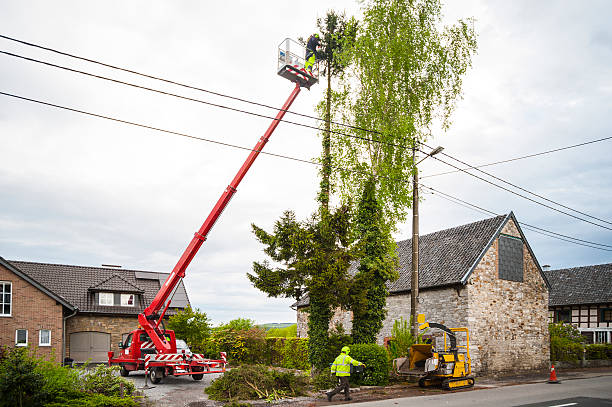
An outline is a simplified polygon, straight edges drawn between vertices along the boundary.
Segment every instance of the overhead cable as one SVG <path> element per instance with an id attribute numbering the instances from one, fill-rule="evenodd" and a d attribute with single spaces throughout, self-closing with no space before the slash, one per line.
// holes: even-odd
<path id="1" fill-rule="evenodd" d="M 207 142 L 248 151 L 256 151 L 251 148 L 191 135 L 186 133 L 164 129 L 157 127 L 95 113 L 30 98 L 0 91 L 0 95 L 6 96 L 47 106 L 108 120 L 137 127 L 144 128 L 168 134 Z M 260 153 L 275 157 L 322 167 L 321 163 L 280 154 L 277 154 L 264 151 L 259 151 Z M 550 236 L 561 240 L 566 240 L 559 237 L 562 236 L 582 242 L 586 242 L 595 245 L 608 247 L 612 247 L 608 245 L 583 240 L 556 233 L 542 228 L 538 229 L 559 236 Z M 345 172 L 364 173 L 357 171 L 334 166 L 333 169 Z M 410 182 L 410 179 L 400 178 L 392 178 L 397 181 Z M 601 247 L 587 246 L 602 250 L 608 250 Z M 433 190 L 433 188 L 419 184 L 428 189 Z M 482 210 L 487 211 L 472 204 L 469 204 Z M 572 243 L 579 244 L 578 242 L 568 241 Z M 536 228 L 535 226 L 527 225 L 528 226 Z M 490 213 L 494 214 L 494 212 L 488 211 Z M 439 190 L 435 192 L 441 193 Z"/>

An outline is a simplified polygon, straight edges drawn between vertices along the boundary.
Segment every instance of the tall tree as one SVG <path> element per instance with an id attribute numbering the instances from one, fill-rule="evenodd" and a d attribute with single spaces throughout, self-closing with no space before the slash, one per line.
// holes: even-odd
<path id="1" fill-rule="evenodd" d="M 394 223 L 405 220 L 410 203 L 411 185 L 407 182 L 413 170 L 412 146 L 428 137 L 433 126 L 439 122 L 444 130 L 449 127 L 457 99 L 461 97 L 462 77 L 471 65 L 471 60 L 476 48 L 475 34 L 470 21 L 459 20 L 455 25 L 441 27 L 441 0 L 370 0 L 364 3 L 364 16 L 354 48 L 353 59 L 354 63 L 343 80 L 345 98 L 341 107 L 343 120 L 355 126 L 350 137 L 343 136 L 333 137 L 332 156 L 334 166 L 348 167 L 355 171 L 335 172 L 342 195 L 356 202 L 370 176 L 377 176 L 377 196 L 383 207 L 385 221 L 392 230 Z"/>
<path id="2" fill-rule="evenodd" d="M 359 202 L 357 214 L 355 221 L 355 230 L 358 237 L 357 248 L 360 263 L 352 285 L 351 292 L 353 319 L 352 337 L 354 343 L 376 343 L 376 337 L 383 325 L 383 321 L 386 315 L 385 309 L 388 292 L 386 282 L 395 280 L 398 276 L 396 268 L 397 261 L 394 250 L 395 246 L 390 236 L 385 230 L 381 206 L 376 196 L 376 180 L 372 176 L 365 184 L 362 196 Z"/>
<path id="3" fill-rule="evenodd" d="M 348 293 L 348 270 L 351 258 L 347 248 L 350 244 L 350 215 L 347 207 L 341 207 L 329 215 L 324 223 L 319 216 L 313 216 L 309 220 L 301 222 L 297 221 L 293 212 L 287 210 L 275 224 L 272 234 L 252 224 L 253 231 L 259 241 L 265 245 L 264 252 L 277 266 L 267 261 L 253 263 L 253 273 L 247 273 L 248 277 L 255 287 L 273 297 L 286 297 L 299 299 L 307 292 L 309 296 L 309 358 L 312 365 L 319 370 L 327 369 L 325 354 L 327 348 L 329 323 L 333 314 L 332 309 L 345 303 Z"/>
<path id="4" fill-rule="evenodd" d="M 394 245 L 390 236 L 397 222 L 403 221 L 411 204 L 411 186 L 407 180 L 415 169 L 412 148 L 429 136 L 433 125 L 439 122 L 444 130 L 449 127 L 457 99 L 461 97 L 462 77 L 471 65 L 471 59 L 476 49 L 475 35 L 471 23 L 459 20 L 455 25 L 441 27 L 441 0 L 370 0 L 364 3 L 363 20 L 353 51 L 353 64 L 343 79 L 343 99 L 338 99 L 344 120 L 353 125 L 348 136 L 333 137 L 332 153 L 333 164 L 348 168 L 353 171 L 335 172 L 343 198 L 355 200 L 361 195 L 359 219 L 356 223 L 364 249 L 354 284 L 354 299 L 353 336 L 359 342 L 373 341 L 382 323 L 387 293 L 383 280 L 395 277 L 387 267 Z"/>
<path id="5" fill-rule="evenodd" d="M 323 74 L 327 80 L 326 96 L 317 109 L 324 119 L 324 128 L 322 142 L 323 149 L 321 162 L 322 162 L 320 190 L 318 199 L 321 204 L 322 210 L 327 211 L 329 207 L 329 201 L 332 190 L 330 181 L 331 175 L 331 155 L 330 151 L 331 141 L 330 137 L 332 117 L 332 104 L 333 94 L 331 81 L 333 77 L 340 77 L 350 62 L 351 50 L 354 45 L 357 29 L 357 20 L 353 17 L 349 18 L 330 9 L 324 18 L 317 18 L 317 26 L 321 33 L 321 42 L 322 48 L 319 57 L 324 66 Z"/>

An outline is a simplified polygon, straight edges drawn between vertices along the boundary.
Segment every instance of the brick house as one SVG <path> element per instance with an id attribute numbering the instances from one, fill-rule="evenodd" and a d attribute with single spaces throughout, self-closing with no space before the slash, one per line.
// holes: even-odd
<path id="1" fill-rule="evenodd" d="M 7 261 L 0 256 L 0 346 L 30 346 L 39 355 L 60 361 L 67 357 L 77 362 L 107 362 L 107 352 L 111 350 L 118 351 L 118 343 L 132 330 L 138 327 L 137 316 L 151 303 L 168 274 L 107 267 L 88 267 L 15 261 Z M 190 304 L 184 286 L 181 281 L 167 314 L 171 315 Z"/>
<path id="2" fill-rule="evenodd" d="M 548 311 L 548 282 L 513 213 L 420 236 L 419 312 L 424 313 L 428 321 L 441 323 L 451 327 L 468 327 L 470 335 L 470 349 L 473 371 L 482 374 L 505 374 L 547 368 L 549 360 Z M 399 280 L 387 284 L 391 294 L 387 299 L 387 316 L 377 342 L 382 344 L 386 337 L 390 337 L 394 321 L 403 318 L 409 321 L 411 309 L 410 300 L 411 276 L 411 239 L 397 242 L 399 261 Z M 308 309 L 308 297 L 293 305 L 297 310 L 298 336 L 307 337 Z M 337 310 L 329 327 L 340 321 L 348 332 L 352 325 L 350 313 Z M 438 336 L 436 346 L 441 346 Z"/>
<path id="3" fill-rule="evenodd" d="M 545 270 L 544 272 L 551 285 L 549 303 L 549 322 L 566 322 L 571 323 L 578 328 L 582 335 L 586 337 L 588 343 L 612 343 L 612 264 L 597 265 L 555 270 Z"/>

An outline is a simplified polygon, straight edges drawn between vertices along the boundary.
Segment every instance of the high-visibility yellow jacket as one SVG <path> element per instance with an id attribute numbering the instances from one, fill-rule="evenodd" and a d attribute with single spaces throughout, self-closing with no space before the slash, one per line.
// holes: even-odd
<path id="1" fill-rule="evenodd" d="M 334 361 L 331 367 L 331 373 L 337 376 L 350 376 L 350 366 L 351 364 L 355 366 L 362 365 L 362 363 L 352 358 L 348 355 L 342 352 Z"/>

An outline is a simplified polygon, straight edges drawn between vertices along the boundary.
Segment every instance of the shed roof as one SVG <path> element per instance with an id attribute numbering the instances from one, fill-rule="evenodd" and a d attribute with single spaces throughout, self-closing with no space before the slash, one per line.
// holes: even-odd
<path id="1" fill-rule="evenodd" d="M 419 241 L 419 289 L 423 289 L 448 286 L 465 283 L 486 252 L 507 222 L 512 219 L 516 225 L 529 251 L 538 265 L 530 246 L 527 242 L 513 213 L 510 213 L 455 227 L 420 236 Z M 410 291 L 411 287 L 412 253 L 412 239 L 397 242 L 397 250 L 399 261 L 399 277 L 396 281 L 387 283 L 390 293 L 395 294 Z M 307 295 L 302 298 L 291 307 L 298 307 L 308 305 L 309 299 Z M 350 272 L 355 274 L 357 266 L 355 262 L 351 268 Z M 545 281 L 547 277 L 542 274 Z"/>
<path id="2" fill-rule="evenodd" d="M 16 268 L 37 281 L 43 286 L 64 298 L 81 312 L 108 314 L 124 314 L 135 315 L 141 313 L 153 300 L 168 274 L 162 273 L 123 269 L 28 262 L 10 260 L 9 263 Z M 97 287 L 104 287 L 113 292 L 141 293 L 143 301 L 138 302 L 134 307 L 110 306 L 101 306 L 93 301 L 93 297 L 90 293 L 90 288 L 96 291 L 100 291 Z M 182 280 L 167 314 L 173 314 L 172 308 L 183 308 L 189 305 L 189 301 Z"/>
<path id="3" fill-rule="evenodd" d="M 544 271 L 551 285 L 549 292 L 549 306 L 573 305 L 603 303 L 612 303 L 612 263 L 579 267 Z"/>

